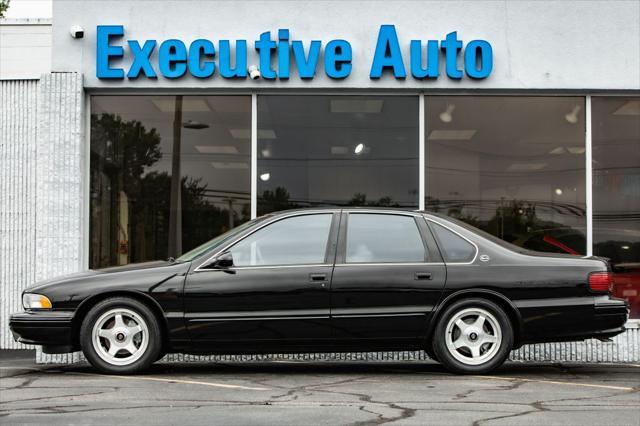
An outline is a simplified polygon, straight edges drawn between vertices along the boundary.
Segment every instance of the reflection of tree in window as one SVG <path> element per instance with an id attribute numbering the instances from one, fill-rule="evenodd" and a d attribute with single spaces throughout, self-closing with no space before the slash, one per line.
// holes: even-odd
<path id="1" fill-rule="evenodd" d="M 161 137 L 154 127 L 149 130 L 138 120 L 124 121 L 115 114 L 92 115 L 91 128 L 91 225 L 90 266 L 93 268 L 167 258 L 168 254 L 171 176 L 168 172 L 144 172 L 151 166 L 162 158 L 160 147 Z M 207 185 L 201 183 L 203 179 L 183 176 L 180 180 L 181 194 L 182 223 L 181 238 L 184 250 L 188 250 L 229 229 L 229 212 L 217 207 L 207 200 Z M 242 217 L 232 218 L 233 223 L 238 224 L 247 220 L 250 212 L 243 211 Z"/>
<path id="2" fill-rule="evenodd" d="M 585 245 L 585 238 L 583 233 L 571 227 L 558 222 L 540 219 L 536 214 L 537 203 L 523 200 L 500 200 L 493 203 L 496 205 L 494 214 L 486 221 L 482 221 L 476 216 L 465 210 L 467 206 L 474 208 L 475 204 L 466 200 L 442 202 L 436 198 L 426 197 L 426 211 L 441 212 L 487 232 L 513 244 L 533 250 L 539 251 L 574 254 L 583 254 L 582 249 Z M 491 201 L 483 200 L 483 204 L 487 206 Z"/>

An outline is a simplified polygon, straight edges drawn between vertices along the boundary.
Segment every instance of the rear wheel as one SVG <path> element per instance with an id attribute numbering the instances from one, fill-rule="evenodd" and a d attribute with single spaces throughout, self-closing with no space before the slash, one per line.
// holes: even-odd
<path id="1" fill-rule="evenodd" d="M 438 360 L 451 372 L 476 374 L 488 372 L 503 364 L 513 346 L 513 330 L 510 320 L 503 310 L 493 302 L 482 299 L 459 300 L 446 308 L 436 326 L 433 339 L 433 349 Z"/>
<path id="2" fill-rule="evenodd" d="M 145 305 L 133 299 L 122 297 L 114 297 L 103 301 L 99 303 L 89 311 L 82 324 L 80 332 L 80 341 L 83 352 L 88 361 L 97 369 L 105 373 L 116 374 L 125 374 L 138 372 L 147 368 L 158 359 L 162 349 L 162 337 L 160 328 L 152 311 Z"/>

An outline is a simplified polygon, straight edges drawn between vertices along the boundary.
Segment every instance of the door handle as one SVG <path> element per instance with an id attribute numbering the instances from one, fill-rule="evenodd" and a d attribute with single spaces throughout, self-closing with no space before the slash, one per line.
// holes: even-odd
<path id="1" fill-rule="evenodd" d="M 322 273 L 313 273 L 308 275 L 311 282 L 325 282 L 326 280 L 326 274 Z"/>
<path id="2" fill-rule="evenodd" d="M 415 280 L 432 280 L 432 274 L 429 272 L 416 272 L 414 276 Z"/>

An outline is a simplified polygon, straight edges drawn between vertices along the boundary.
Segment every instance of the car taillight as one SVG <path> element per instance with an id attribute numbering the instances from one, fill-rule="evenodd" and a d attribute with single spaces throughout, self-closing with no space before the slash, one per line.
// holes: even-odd
<path id="1" fill-rule="evenodd" d="M 588 282 L 590 290 L 597 292 L 610 292 L 613 287 L 613 274 L 609 272 L 593 272 L 589 274 Z"/>

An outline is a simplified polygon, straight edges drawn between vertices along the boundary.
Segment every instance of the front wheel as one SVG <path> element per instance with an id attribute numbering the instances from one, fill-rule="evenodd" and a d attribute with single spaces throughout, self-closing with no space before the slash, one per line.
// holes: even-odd
<path id="1" fill-rule="evenodd" d="M 133 299 L 124 297 L 113 297 L 100 302 L 89 311 L 82 324 L 80 331 L 80 341 L 83 352 L 86 358 L 94 367 L 102 372 L 112 374 L 126 374 L 138 372 L 147 368 L 158 359 L 162 349 L 162 333 L 154 314 L 147 306 Z"/>
<path id="2" fill-rule="evenodd" d="M 469 299 L 455 302 L 444 311 L 437 324 L 433 336 L 433 348 L 438 360 L 449 370 L 456 373 L 479 374 L 488 372 L 502 365 L 508 356 L 513 346 L 513 330 L 510 320 L 503 310 L 493 302 L 482 299 Z"/>

